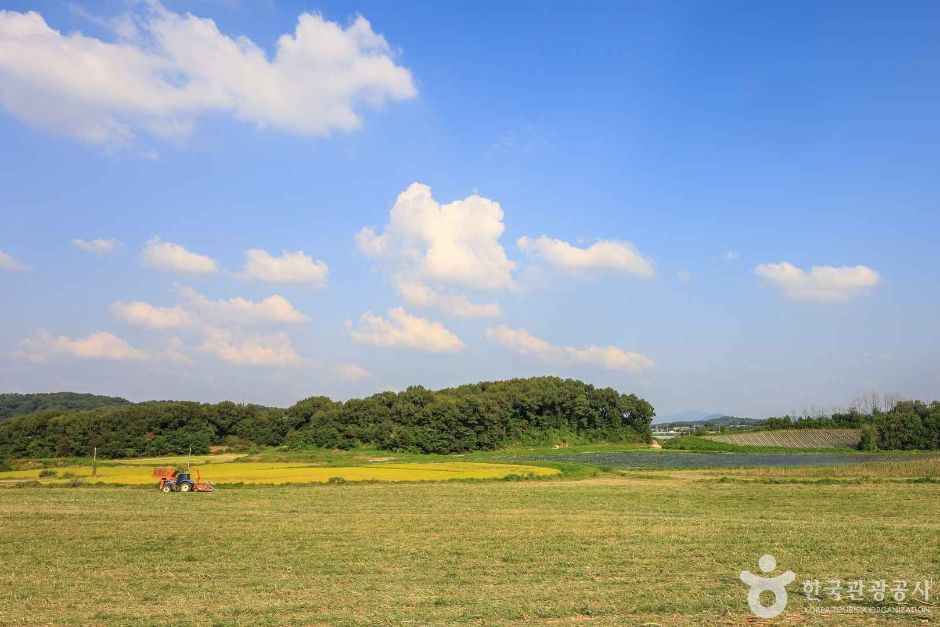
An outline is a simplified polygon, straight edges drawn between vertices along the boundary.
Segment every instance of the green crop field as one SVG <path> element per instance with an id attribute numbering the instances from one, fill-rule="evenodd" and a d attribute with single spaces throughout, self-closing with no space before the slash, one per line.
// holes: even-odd
<path id="1" fill-rule="evenodd" d="M 881 624 L 881 616 L 817 617 L 804 612 L 813 605 L 799 594 L 802 579 L 940 579 L 940 489 L 937 458 L 921 457 L 898 463 L 807 469 L 611 470 L 594 479 L 570 480 L 404 483 L 234 487 L 209 494 L 165 494 L 136 487 L 2 487 L 0 498 L 0 624 L 242 625 L 307 624 L 581 624 L 738 625 L 755 621 L 746 608 L 746 588 L 737 578 L 741 570 L 757 571 L 757 559 L 768 551 L 796 574 L 787 611 L 775 624 Z M 922 617 L 890 617 L 916 624 Z"/>
<path id="2" fill-rule="evenodd" d="M 738 433 L 730 433 L 705 437 L 711 440 L 739 445 L 752 446 L 817 449 L 832 448 L 854 448 L 858 445 L 860 434 L 859 429 L 784 429 L 780 430 L 753 431 Z"/>

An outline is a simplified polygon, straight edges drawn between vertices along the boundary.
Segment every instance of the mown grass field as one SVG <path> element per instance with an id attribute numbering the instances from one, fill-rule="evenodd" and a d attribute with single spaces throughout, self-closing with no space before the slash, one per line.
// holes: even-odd
<path id="1" fill-rule="evenodd" d="M 855 482 L 819 483 L 825 469 L 779 469 L 624 471 L 594 479 L 509 482 L 376 483 L 232 488 L 205 495 L 172 495 L 127 487 L 6 487 L 0 494 L 0 624 L 175 624 L 179 625 L 370 624 L 598 624 L 723 625 L 760 624 L 747 611 L 740 570 L 755 570 L 758 557 L 768 551 L 797 575 L 786 614 L 772 624 L 881 624 L 890 620 L 918 624 L 921 618 L 858 616 L 817 617 L 803 612 L 811 605 L 798 593 L 801 579 L 940 579 L 940 484 L 910 479 L 936 476 L 936 460 L 920 459 L 885 466 L 877 476 L 858 466 L 837 469 Z"/>

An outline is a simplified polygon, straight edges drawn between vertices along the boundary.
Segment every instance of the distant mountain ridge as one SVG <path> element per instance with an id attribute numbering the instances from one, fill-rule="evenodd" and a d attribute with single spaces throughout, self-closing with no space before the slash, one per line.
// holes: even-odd
<path id="1" fill-rule="evenodd" d="M 687 412 L 664 417 L 651 426 L 658 428 L 681 426 L 688 427 L 695 427 L 707 425 L 717 426 L 748 425 L 762 424 L 763 420 L 751 418 L 730 416 L 722 413 L 713 413 L 709 414 L 704 412 L 692 410 Z"/>
<path id="2" fill-rule="evenodd" d="M 727 414 L 721 413 L 710 412 L 699 410 L 689 410 L 663 416 L 657 416 L 656 424 L 665 423 L 673 423 L 699 421 L 706 420 L 712 418 L 719 418 Z"/>
<path id="3" fill-rule="evenodd" d="M 47 410 L 60 411 L 70 411 L 131 404 L 127 399 L 87 393 L 62 392 L 52 393 L 33 393 L 29 394 L 9 393 L 0 394 L 0 421 L 15 416 L 24 415 Z"/>

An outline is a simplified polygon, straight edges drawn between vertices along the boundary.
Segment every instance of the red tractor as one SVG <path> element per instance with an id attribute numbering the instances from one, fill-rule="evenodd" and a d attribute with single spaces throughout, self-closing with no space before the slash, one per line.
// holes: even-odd
<path id="1" fill-rule="evenodd" d="M 195 480 L 192 479 L 191 472 L 168 467 L 153 467 L 152 476 L 159 479 L 159 489 L 164 492 L 210 492 L 214 490 L 213 485 L 208 481 L 202 481 L 199 470 L 195 468 Z"/>

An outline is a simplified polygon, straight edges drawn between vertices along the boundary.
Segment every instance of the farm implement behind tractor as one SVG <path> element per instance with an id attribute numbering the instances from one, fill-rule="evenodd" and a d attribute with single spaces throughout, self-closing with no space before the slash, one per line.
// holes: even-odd
<path id="1" fill-rule="evenodd" d="M 195 468 L 195 480 L 193 480 L 191 472 L 168 467 L 153 467 L 152 476 L 160 480 L 159 489 L 164 492 L 210 492 L 214 490 L 213 485 L 208 481 L 202 481 L 199 470 Z"/>

